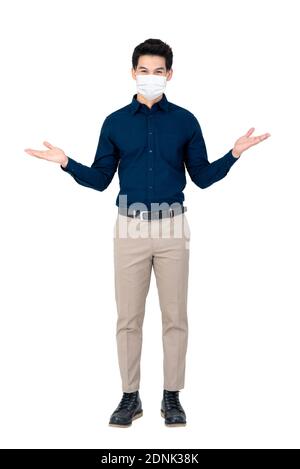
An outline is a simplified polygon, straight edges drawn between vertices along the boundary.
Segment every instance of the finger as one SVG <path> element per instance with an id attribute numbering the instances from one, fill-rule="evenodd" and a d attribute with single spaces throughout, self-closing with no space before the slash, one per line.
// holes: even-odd
<path id="1" fill-rule="evenodd" d="M 24 150 L 29 154 L 33 156 L 40 157 L 38 158 L 43 158 L 45 153 L 44 151 L 40 151 L 29 149 Z"/>
<path id="2" fill-rule="evenodd" d="M 255 137 L 260 141 L 264 140 L 270 136 L 270 134 L 268 133 L 264 133 L 266 134 L 263 134 L 259 136 Z"/>
<path id="3" fill-rule="evenodd" d="M 251 145 L 253 145 L 257 144 L 262 141 L 268 138 L 270 134 L 267 133 L 262 135 L 254 137 L 253 138 L 253 139 L 251 143 Z"/>
<path id="4" fill-rule="evenodd" d="M 50 149 L 53 149 L 56 148 L 47 141 L 44 141 L 43 143 L 46 147 Z"/>
<path id="5" fill-rule="evenodd" d="M 255 128 L 253 127 L 249 129 L 245 135 L 247 137 L 248 137 L 254 132 Z"/>

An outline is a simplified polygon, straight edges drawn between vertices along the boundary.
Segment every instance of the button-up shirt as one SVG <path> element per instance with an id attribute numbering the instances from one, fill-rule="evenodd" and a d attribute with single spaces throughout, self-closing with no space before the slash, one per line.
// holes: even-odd
<path id="1" fill-rule="evenodd" d="M 128 207 L 132 204 L 142 203 L 148 210 L 152 208 L 151 204 L 169 204 L 178 203 L 182 204 L 185 199 L 183 191 L 186 185 L 185 167 L 188 172 L 192 181 L 200 188 L 206 188 L 224 177 L 232 166 L 239 158 L 234 157 L 231 149 L 222 157 L 212 162 L 208 161 L 206 147 L 201 128 L 197 119 L 190 111 L 167 100 L 164 92 L 162 98 L 150 108 L 137 100 L 137 94 L 133 95 L 131 103 L 113 112 L 106 117 L 102 125 L 94 160 L 91 166 L 86 166 L 69 157 L 66 167 L 62 169 L 68 173 L 81 185 L 100 191 L 106 190 L 118 168 L 118 172 L 120 189 L 116 199 L 116 205 Z"/>

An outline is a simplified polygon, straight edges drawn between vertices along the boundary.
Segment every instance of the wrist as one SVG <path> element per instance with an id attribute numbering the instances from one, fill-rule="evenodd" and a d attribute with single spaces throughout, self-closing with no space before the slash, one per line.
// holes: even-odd
<path id="1" fill-rule="evenodd" d="M 232 155 L 236 158 L 239 158 L 241 154 L 242 153 L 238 153 L 233 147 L 232 151 Z"/>
<path id="2" fill-rule="evenodd" d="M 65 154 L 65 157 L 62 163 L 61 164 L 61 165 L 64 169 L 67 165 L 68 163 L 68 158 Z"/>

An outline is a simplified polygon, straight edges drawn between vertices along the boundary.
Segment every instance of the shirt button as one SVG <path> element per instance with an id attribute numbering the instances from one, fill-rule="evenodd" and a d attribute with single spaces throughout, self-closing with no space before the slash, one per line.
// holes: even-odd
<path id="1" fill-rule="evenodd" d="M 149 168 L 149 171 L 152 171 L 152 168 Z"/>
<path id="2" fill-rule="evenodd" d="M 150 152 L 152 152 L 151 148 L 149 151 Z"/>
<path id="3" fill-rule="evenodd" d="M 152 132 L 149 132 L 149 134 L 152 134 Z"/>
<path id="4" fill-rule="evenodd" d="M 152 189 L 152 186 L 149 186 L 149 189 Z"/>

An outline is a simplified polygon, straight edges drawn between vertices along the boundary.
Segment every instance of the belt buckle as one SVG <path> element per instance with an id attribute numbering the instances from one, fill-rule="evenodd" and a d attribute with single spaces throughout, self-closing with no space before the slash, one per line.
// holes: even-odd
<path id="1" fill-rule="evenodd" d="M 139 216 L 140 219 L 144 220 L 143 215 L 143 213 L 147 213 L 149 211 L 146 210 L 144 211 L 140 211 Z"/>
<path id="2" fill-rule="evenodd" d="M 142 214 L 148 212 L 146 211 L 139 211 L 138 217 L 136 214 L 137 210 L 135 208 L 133 211 L 133 216 L 134 218 L 138 218 L 143 219 L 143 218 Z"/>

